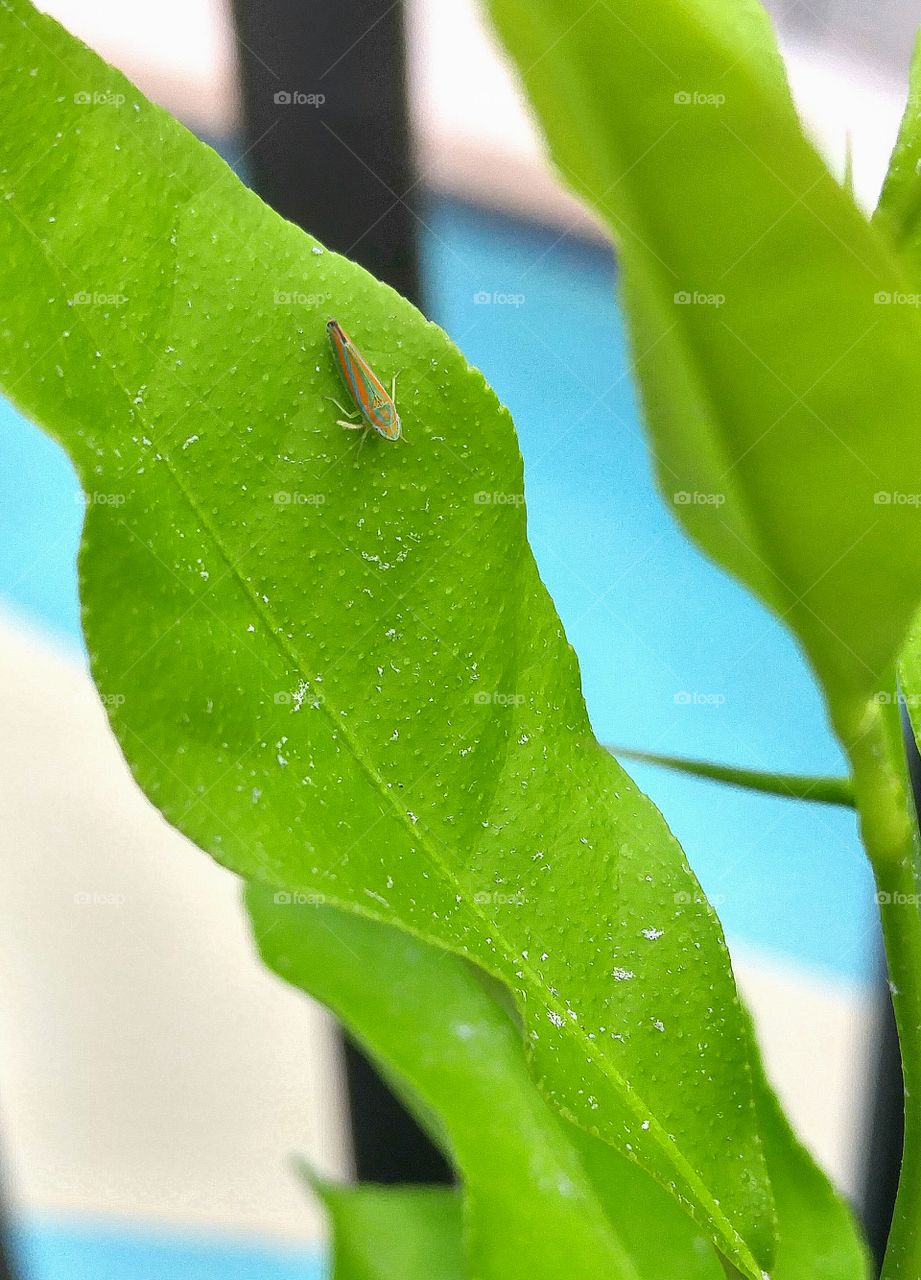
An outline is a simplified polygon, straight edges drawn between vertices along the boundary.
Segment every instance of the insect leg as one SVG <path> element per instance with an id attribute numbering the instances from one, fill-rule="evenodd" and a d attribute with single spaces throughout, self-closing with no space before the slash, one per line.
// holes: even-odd
<path id="1" fill-rule="evenodd" d="M 327 400 L 334 404 L 337 409 L 347 418 L 353 421 L 361 418 L 360 412 L 356 410 L 350 410 L 341 404 L 339 401 L 332 397 L 326 395 Z"/>

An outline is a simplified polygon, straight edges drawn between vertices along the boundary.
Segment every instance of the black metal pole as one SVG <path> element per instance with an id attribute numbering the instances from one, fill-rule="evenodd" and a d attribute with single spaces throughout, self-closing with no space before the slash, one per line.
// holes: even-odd
<path id="1" fill-rule="evenodd" d="M 313 0 L 234 0 L 245 129 L 245 167 L 255 189 L 277 211 L 418 303 L 420 291 L 413 194 L 415 188 L 405 85 L 405 42 L 402 0 L 338 0 L 331 4 Z M 361 1179 L 380 1183 L 453 1181 L 448 1164 L 355 1046 L 346 1040 L 345 1057 L 356 1171 Z"/>
<path id="2" fill-rule="evenodd" d="M 888 986 L 881 984 L 878 1015 L 880 1028 L 873 1078 L 861 1208 L 861 1217 L 878 1275 L 881 1271 L 892 1220 L 901 1165 L 903 1133 L 903 1092 L 899 1044 Z"/>
<path id="3" fill-rule="evenodd" d="M 247 146 L 246 165 L 254 187 L 272 207 L 334 249 L 355 260 L 413 301 L 419 302 L 418 256 L 412 194 L 415 184 L 406 93 L 405 44 L 402 0 L 234 0 Z"/>

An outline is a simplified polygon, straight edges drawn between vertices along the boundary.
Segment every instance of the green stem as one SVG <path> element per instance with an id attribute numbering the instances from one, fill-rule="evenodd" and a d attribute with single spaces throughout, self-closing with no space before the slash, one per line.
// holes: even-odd
<path id="1" fill-rule="evenodd" d="M 855 721 L 838 725 L 853 765 L 856 797 L 863 839 L 875 876 L 901 1055 L 905 1095 L 905 1128 L 901 1172 L 894 1216 L 881 1280 L 918 1280 L 921 1275 L 921 909 L 921 850 L 902 744 L 898 705 L 894 697 L 889 707 L 872 702 Z"/>
<path id="2" fill-rule="evenodd" d="M 750 790 L 798 800 L 853 808 L 856 803 L 851 779 L 844 777 L 799 775 L 769 772 L 617 747 L 607 747 L 615 756 L 652 764 L 687 774 Z"/>

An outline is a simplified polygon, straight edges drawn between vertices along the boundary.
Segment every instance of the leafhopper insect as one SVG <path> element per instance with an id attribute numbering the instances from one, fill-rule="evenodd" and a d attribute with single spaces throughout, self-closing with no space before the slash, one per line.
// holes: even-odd
<path id="1" fill-rule="evenodd" d="M 348 430 L 363 430 L 372 428 L 387 440 L 395 441 L 401 438 L 401 424 L 395 403 L 396 374 L 393 379 L 389 394 L 367 361 L 335 319 L 327 322 L 327 332 L 340 375 L 355 405 L 355 411 L 348 411 L 337 401 L 329 397 L 347 420 L 339 419 L 336 424 Z"/>

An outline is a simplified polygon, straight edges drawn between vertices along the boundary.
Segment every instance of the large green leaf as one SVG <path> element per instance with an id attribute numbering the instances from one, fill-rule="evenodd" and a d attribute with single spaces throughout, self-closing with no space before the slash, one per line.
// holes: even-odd
<path id="1" fill-rule="evenodd" d="M 458 1193 L 446 1188 L 360 1186 L 345 1188 L 311 1178 L 311 1184 L 321 1198 L 329 1216 L 332 1229 L 333 1261 L 332 1280 L 461 1280 L 468 1275 L 463 1266 L 461 1207 Z"/>
<path id="2" fill-rule="evenodd" d="M 719 1280 L 724 1275 L 714 1251 L 690 1219 L 640 1169 L 604 1143 L 557 1119 L 535 1092 L 527 1074 L 520 1039 L 507 1016 L 468 964 L 376 922 L 358 919 L 329 908 L 280 904 L 269 889 L 250 885 L 246 899 L 262 959 L 284 979 L 327 1004 L 367 1048 L 427 1124 L 435 1120 L 464 1178 L 471 1274 L 483 1276 L 631 1275 L 640 1280 Z M 778 1204 L 780 1242 L 773 1280 L 867 1280 L 867 1256 L 849 1212 L 792 1134 L 757 1063 L 756 1090 L 768 1165 Z"/>
<path id="3" fill-rule="evenodd" d="M 773 1280 L 867 1280 L 873 1273 L 870 1255 L 848 1206 L 836 1193 L 808 1152 L 795 1137 L 772 1090 L 764 1077 L 759 1063 L 755 1087 L 767 1162 L 775 1194 L 780 1230 Z"/>
<path id="4" fill-rule="evenodd" d="M 554 1280 L 565 1274 L 584 1280 L 637 1280 L 637 1273 L 612 1229 L 561 1121 L 541 1097 L 528 1074 L 519 1034 L 460 959 L 376 922 L 348 916 L 331 908 L 277 904 L 271 890 L 252 886 L 246 897 L 262 959 L 285 979 L 321 1000 L 370 1048 L 389 1074 L 405 1085 L 438 1120 L 464 1184 L 470 1274 L 500 1280 L 515 1276 Z"/>
<path id="5" fill-rule="evenodd" d="M 444 335 L 392 292 L 274 215 L 205 147 L 25 0 L 4 0 L 0 12 L 2 226 L 0 385 L 69 450 L 89 498 L 80 557 L 83 618 L 94 675 L 133 773 L 167 819 L 232 869 L 396 924 L 474 958 L 512 990 L 523 1011 L 534 1074 L 560 1110 L 635 1157 L 688 1205 L 738 1266 L 753 1276 L 770 1263 L 773 1218 L 752 1100 L 744 1030 L 720 928 L 660 815 L 590 734 L 576 662 L 527 548 L 520 458 L 509 416 Z M 338 388 L 323 329 L 334 311 L 386 377 L 401 368 L 400 404 L 409 446 L 373 439 L 363 448 L 335 425 Z"/>
<path id="6" fill-rule="evenodd" d="M 889 672 L 921 591 L 921 521 L 894 496 L 905 489 L 911 459 L 918 459 L 917 405 L 921 402 L 921 324 L 914 308 L 889 303 L 905 289 L 900 269 L 884 238 L 870 226 L 806 140 L 783 85 L 738 38 L 738 15 L 751 7 L 705 0 L 612 0 L 588 6 L 580 0 L 487 0 L 498 29 L 518 65 L 562 176 L 608 224 L 617 240 L 636 359 L 662 489 L 689 534 L 791 625 L 825 685 L 837 727 L 848 742 L 858 735 L 868 698 Z"/>
<path id="7" fill-rule="evenodd" d="M 913 302 L 921 306 L 921 38 L 912 59 L 907 103 L 875 217 L 876 223 L 903 254 L 912 277 Z M 905 702 L 916 737 L 921 742 L 921 613 L 913 619 L 901 657 L 899 672 Z M 916 515 L 921 504 L 921 488 L 906 470 L 903 500 L 910 504 Z"/>

